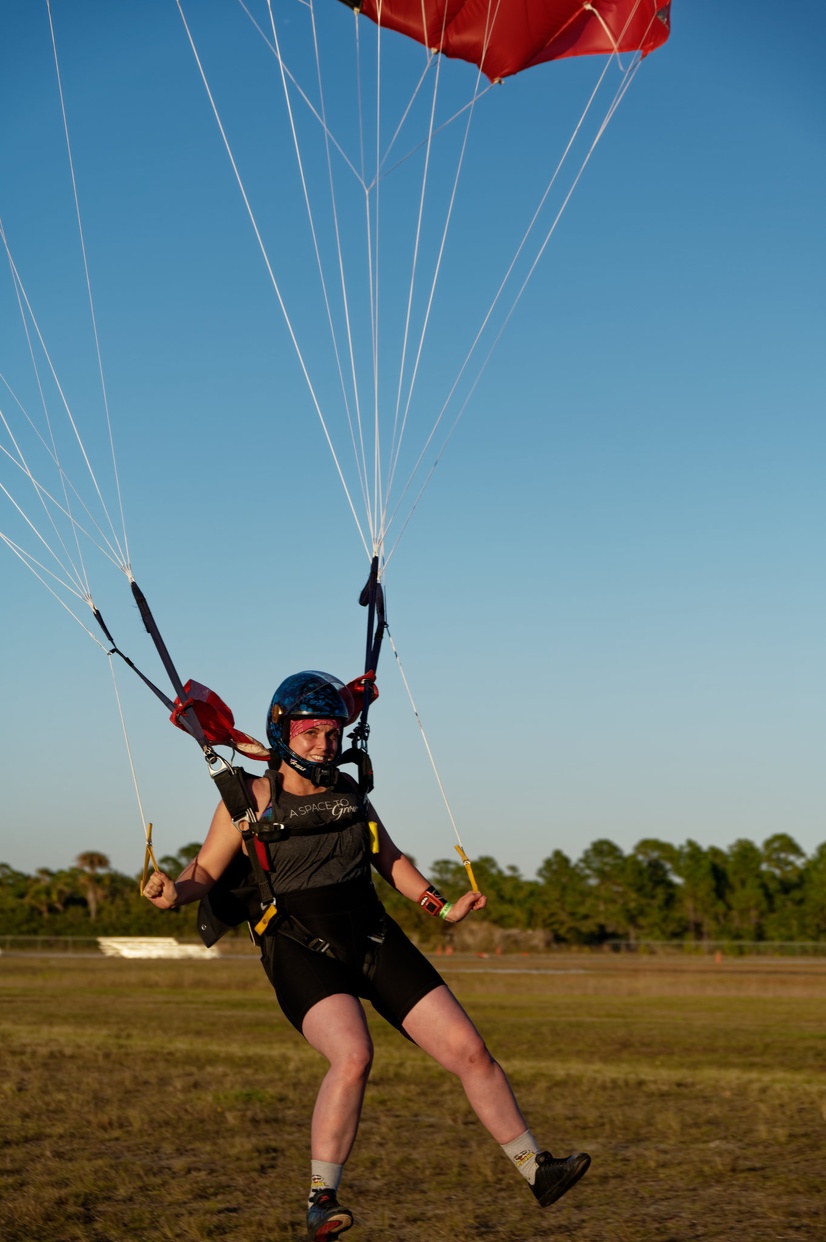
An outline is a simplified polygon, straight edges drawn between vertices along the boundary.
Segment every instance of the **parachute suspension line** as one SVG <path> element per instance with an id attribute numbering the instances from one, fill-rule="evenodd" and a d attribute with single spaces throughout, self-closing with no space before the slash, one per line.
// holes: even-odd
<path id="1" fill-rule="evenodd" d="M 0 232 L 7 255 L 20 316 L 44 416 L 49 433 L 49 442 L 45 439 L 31 417 L 13 393 L 16 403 L 57 467 L 64 497 L 68 507 L 67 481 L 58 459 L 54 432 L 50 421 L 48 407 L 29 327 L 29 318 L 24 307 L 24 299 L 28 303 L 20 278 L 10 252 L 4 231 L 0 222 Z M 25 457 L 4 416 L 3 421 L 19 459 L 18 465 L 30 479 L 49 522 L 65 554 L 70 573 L 78 584 L 80 591 L 88 590 L 88 579 L 78 542 L 77 531 L 73 529 L 79 569 L 70 553 L 43 498 Z M 15 506 L 39 538 L 39 533 L 20 508 Z M 49 547 L 51 553 L 62 567 L 67 568 Z M 3 378 L 7 388 L 13 391 Z"/>
<path id="2" fill-rule="evenodd" d="M 13 498 L 5 485 L 0 485 L 3 491 L 23 518 L 53 557 L 77 584 L 80 592 L 84 591 L 84 584 L 68 550 L 46 502 L 45 498 L 54 499 L 40 487 L 34 477 L 4 414 L 0 411 L 0 418 L 8 434 L 17 455 L 16 459 L 4 446 L 0 446 L 0 450 L 29 479 L 51 527 L 64 552 L 69 568 L 63 564 L 22 509 Z"/>
<path id="3" fill-rule="evenodd" d="M 364 191 L 365 251 L 367 258 L 367 282 L 370 310 L 370 327 L 373 374 L 373 502 L 371 508 L 373 516 L 373 556 L 379 555 L 382 547 L 383 480 L 381 470 L 381 430 L 379 412 L 380 393 L 379 340 L 381 188 L 380 170 L 382 166 L 381 146 L 382 44 L 381 0 L 379 0 L 376 22 L 376 64 L 375 68 L 376 98 L 374 176 L 367 178 L 366 127 L 363 92 L 364 74 L 358 20 L 355 14 L 355 39 L 359 142 L 362 186 Z M 411 98 L 390 143 L 396 140 L 400 127 L 412 104 Z M 413 98 L 417 94 L 426 75 L 427 68 L 414 89 Z"/>
<path id="4" fill-rule="evenodd" d="M 146 821 L 134 759 L 119 691 L 113 659 L 114 652 L 109 652 L 109 662 L 115 696 L 135 794 L 143 832 L 145 837 L 145 852 L 140 887 L 141 897 L 147 880 L 150 862 L 154 869 L 158 870 L 152 843 L 152 824 Z"/>
<path id="5" fill-rule="evenodd" d="M 457 414 L 420 488 L 415 500 L 393 545 L 386 557 L 387 564 L 403 533 L 410 521 L 433 474 L 464 412 L 467 407 L 532 275 L 546 248 L 566 206 L 575 189 L 596 146 L 629 86 L 641 63 L 642 57 L 637 57 L 625 74 L 622 82 L 601 124 L 598 132 L 536 256 L 476 374 Z M 454 389 L 455 384 L 440 414 L 437 423 L 441 420 Z M 481 329 L 463 366 L 466 366 L 481 333 Z M 504 281 L 496 295 L 497 299 L 504 286 Z M 418 461 L 411 475 L 411 480 L 418 466 Z"/>
<path id="6" fill-rule="evenodd" d="M 494 22 L 498 14 L 499 2 L 493 11 L 488 7 L 483 51 L 471 99 L 467 106 L 467 119 L 460 153 L 456 168 L 449 202 L 429 295 L 422 324 L 417 353 L 410 380 L 400 435 L 396 454 L 392 461 L 388 491 L 388 505 L 389 501 L 390 483 L 394 478 L 401 447 L 401 441 L 406 427 L 433 302 L 446 244 L 460 177 L 464 162 L 476 102 L 486 91 L 479 92 L 479 85 L 482 75 L 482 69 Z M 428 136 L 428 152 L 433 138 L 433 114 L 431 114 L 431 126 Z M 387 513 L 385 508 L 383 533 L 386 534 L 388 527 L 386 520 Z M 446 8 L 443 20 L 443 38 L 447 12 Z M 408 488 L 412 476 L 402 493 L 402 499 Z M 398 420 L 398 403 L 395 416 Z M 418 461 L 413 473 L 418 469 Z"/>
<path id="7" fill-rule="evenodd" d="M 48 521 L 65 555 L 68 569 L 49 547 L 50 554 L 74 579 L 81 591 L 89 588 L 82 559 L 78 550 L 81 569 L 76 566 L 28 463 L 25 455 L 4 414 L 0 411 L 0 416 L 16 453 L 17 459 L 4 447 L 3 451 L 24 473 L 30 480 Z M 6 238 L 0 221 L 0 232 L 8 257 L 14 289 L 42 407 L 50 430 L 45 396 L 30 334 L 28 319 L 24 310 L 18 276 L 10 254 Z M 51 446 L 45 439 L 3 375 L 2 381 L 19 409 L 52 460 L 58 468 L 65 499 L 67 482 L 55 455 L 54 434 L 51 435 Z M 28 522 L 39 538 L 33 524 Z M 77 531 L 75 537 L 77 544 Z"/>
<path id="8" fill-rule="evenodd" d="M 373 388 L 374 408 L 373 412 L 374 432 L 374 506 L 377 522 L 383 510 L 381 467 L 381 441 L 379 416 L 380 382 L 379 364 L 380 294 L 379 271 L 381 215 L 381 184 L 377 179 L 374 188 L 374 212 L 375 220 L 373 278 L 375 286 L 372 296 L 374 307 L 373 332 Z M 375 169 L 379 167 L 381 152 L 382 78 L 382 0 L 378 0 L 377 11 L 376 67 Z M 374 530 L 373 541 L 374 556 L 379 550 L 378 532 Z"/>
<path id="9" fill-rule="evenodd" d="M 123 564 L 129 565 L 129 553 L 122 493 L 120 483 L 100 341 L 83 226 L 64 95 L 51 8 L 51 0 L 47 0 L 47 9 L 58 90 L 79 238 L 84 270 L 91 323 L 96 353 L 103 405 L 107 429 L 120 522 L 120 529 L 123 541 Z M 113 528 L 112 533 L 116 543 L 121 547 Z M 107 517 L 111 526 L 111 518 L 105 509 Z"/>
<path id="10" fill-rule="evenodd" d="M 22 548 L 9 536 L 0 531 L 0 538 L 19 559 L 43 581 L 33 568 L 35 566 L 64 589 L 81 601 L 88 602 L 88 596 L 83 589 L 61 577 L 46 566 L 29 552 Z M 28 520 L 8 493 L 7 489 L 0 483 L 0 488 L 14 506 L 28 523 Z M 43 540 L 41 535 L 32 527 L 36 536 L 41 540 L 49 553 L 54 557 L 54 553 Z M 44 582 L 52 594 L 56 593 Z"/>
<path id="11" fill-rule="evenodd" d="M 482 74 L 478 73 L 468 112 L 468 119 L 457 165 L 442 234 L 422 323 L 401 422 L 400 417 L 415 285 L 418 266 L 423 218 L 433 140 L 444 126 L 435 127 L 435 116 L 443 57 L 431 54 L 377 170 L 377 177 L 383 167 L 430 69 L 435 61 L 436 66 L 427 137 L 415 150 L 426 147 L 408 294 L 388 469 L 385 487 L 385 500 L 382 510 L 379 546 L 383 546 L 386 530 L 386 520 L 389 501 L 406 427 L 452 215 L 460 174 L 466 151 L 474 103 L 484 92 L 477 91 Z M 442 43 L 447 20 L 447 7 L 445 7 L 442 25 Z M 423 31 L 427 29 L 424 6 L 422 11 Z M 401 160 L 393 168 L 400 166 Z"/>
<path id="12" fill-rule="evenodd" d="M 351 409 L 345 393 L 345 407 L 356 466 L 364 502 L 371 542 L 375 547 L 375 517 L 372 510 L 372 499 L 367 479 L 367 467 L 353 334 L 347 285 L 344 265 L 341 232 L 336 197 L 331 148 L 331 137 L 326 118 L 326 110 L 314 5 L 311 0 L 310 10 L 323 133 L 325 140 L 325 150 L 330 199 L 334 230 L 351 378 L 358 437 L 353 422 Z M 339 369 L 343 393 L 345 386 L 340 364 Z M 358 31 L 358 17 L 354 11 L 353 20 Z M 363 186 L 363 178 L 356 177 Z"/>
<path id="13" fill-rule="evenodd" d="M 378 222 L 378 187 L 375 179 L 368 180 L 366 173 L 366 131 L 362 82 L 362 54 L 358 20 L 358 14 L 354 12 L 354 22 L 360 174 L 359 179 L 364 196 L 365 226 L 365 249 L 367 257 L 367 281 L 370 309 L 370 333 L 373 373 L 374 434 L 372 473 L 372 501 L 368 502 L 371 527 L 371 559 L 379 550 L 377 523 L 380 506 L 378 486 L 378 248 L 377 238 Z M 359 406 L 359 430 L 366 478 L 368 472 L 367 453 L 363 438 L 363 425 Z M 376 222 L 374 227 L 371 212 L 371 195 L 374 191 L 376 196 Z M 381 25 L 379 19 L 377 39 L 377 58 L 380 65 Z M 377 145 L 379 140 L 379 127 L 380 109 L 377 105 Z M 377 78 L 377 100 L 380 94 L 380 82 Z"/>
<path id="14" fill-rule="evenodd" d="M 361 180 L 358 171 L 332 133 L 326 129 L 326 123 L 322 116 L 304 91 L 286 63 L 282 63 L 284 72 L 296 92 L 320 126 L 325 127 L 328 139 L 335 148 L 343 161 L 350 169 L 356 179 Z M 238 0 L 239 5 L 252 25 L 274 56 L 277 56 L 277 51 L 258 22 L 250 12 L 243 0 Z M 313 0 L 301 0 L 305 7 L 313 10 Z"/>
<path id="15" fill-rule="evenodd" d="M 2 532 L 0 532 L 0 538 L 6 545 L 34 575 L 57 601 L 106 654 L 106 649 L 94 633 L 72 610 L 50 585 L 42 574 L 46 574 L 85 602 L 91 603 L 90 598 L 79 593 L 49 570 Z"/>
<path id="16" fill-rule="evenodd" d="M 85 528 L 80 525 L 69 508 L 65 507 L 36 479 L 7 418 L 0 408 L 0 418 L 17 456 L 0 444 L 0 451 L 29 481 L 66 559 L 61 559 L 6 487 L 0 483 L 0 488 L 36 537 L 40 541 L 63 572 L 73 581 L 74 587 L 50 571 L 40 566 L 66 589 L 81 599 L 88 598 L 89 586 L 82 555 L 78 547 L 79 569 L 76 565 L 56 523 L 49 504 L 62 513 L 73 526 L 77 546 L 78 530 L 118 567 L 122 567 L 118 554 L 111 544 L 86 505 L 64 473 L 57 458 L 53 433 L 50 445 L 37 427 L 5 377 L 0 373 L 0 379 L 16 405 L 58 470 L 67 504 L 67 487 L 73 492 L 80 506 L 86 513 L 104 543 L 97 543 Z M 19 277 L 8 249 L 8 245 L 0 221 L 0 232 L 9 260 L 13 282 L 45 417 L 50 428 L 44 394 L 28 328 L 28 320 L 23 307 Z"/>
<path id="17" fill-rule="evenodd" d="M 415 377 L 415 366 L 404 414 L 399 427 L 399 422 L 414 294 L 419 256 L 424 208 L 429 174 L 436 106 L 443 58 L 439 57 L 437 66 L 432 94 L 416 227 L 411 260 L 411 270 L 401 351 L 390 453 L 390 460 L 385 493 L 385 505 L 382 512 L 381 534 L 383 539 L 387 507 L 396 466 L 401 449 Z M 416 363 L 420 356 L 427 325 L 427 316 L 421 330 Z M 449 211 L 442 238 L 443 246 L 450 217 Z M 431 298 L 438 273 L 438 263 L 431 287 Z M 447 15 L 446 5 L 443 16 L 442 39 Z"/>
<path id="18" fill-rule="evenodd" d="M 583 9 L 591 13 L 598 22 L 607 38 L 613 47 L 613 54 L 620 68 L 625 72 L 622 64 L 620 46 L 623 38 L 628 28 L 632 23 L 643 0 L 637 0 L 627 17 L 624 25 L 617 39 L 605 21 L 597 7 L 588 0 L 584 0 Z M 652 15 L 646 30 L 646 37 L 656 19 L 656 11 Z"/>
<path id="19" fill-rule="evenodd" d="M 417 709 L 396 647 L 388 626 L 385 622 L 385 630 L 399 670 L 414 716 L 417 722 L 426 751 L 451 824 L 456 837 L 457 843 L 454 847 L 461 858 L 467 872 L 469 881 L 474 892 L 479 891 L 472 869 L 471 861 L 465 853 L 457 825 L 438 771 L 432 751 L 427 738 L 421 718 Z"/>
<path id="20" fill-rule="evenodd" d="M 421 239 L 421 227 L 425 209 L 425 200 L 430 169 L 430 160 L 439 84 L 441 79 L 442 61 L 441 55 L 437 60 L 430 105 L 430 117 L 425 145 L 425 159 L 421 177 L 421 188 L 419 196 L 419 213 L 416 218 L 416 229 L 411 258 L 410 282 L 407 288 L 407 301 L 404 332 L 402 336 L 393 425 L 390 441 L 390 459 L 388 475 L 385 486 L 385 497 L 381 508 L 378 546 L 384 545 L 385 522 L 397 457 L 401 451 L 401 441 L 404 436 L 406 418 L 399 429 L 399 413 L 401 405 L 401 391 L 404 379 L 411 320 Z M 424 78 L 423 73 L 388 146 L 388 153 L 392 148 Z M 376 196 L 379 192 L 379 171 L 385 162 L 380 150 L 376 144 Z M 421 14 L 422 30 L 422 42 L 427 46 L 427 24 L 424 1 L 422 4 Z M 447 5 L 442 15 L 442 35 L 440 43 L 445 39 L 445 28 L 447 20 Z M 433 57 L 431 52 L 425 70 L 430 67 Z M 381 0 L 378 15 L 381 20 Z M 425 328 L 421 329 L 424 338 Z"/>
<path id="21" fill-rule="evenodd" d="M 105 536 L 95 522 L 94 518 L 72 485 L 64 478 L 64 482 L 74 492 L 80 506 L 86 512 L 104 542 L 98 544 L 87 531 L 34 476 L 4 414 L 0 411 L 0 420 L 5 428 L 17 453 L 17 458 L 4 446 L 0 445 L 0 451 L 29 479 L 57 539 L 65 553 L 67 564 L 58 557 L 5 487 L 1 485 L 3 491 L 35 534 L 48 549 L 55 560 L 68 575 L 73 578 L 81 594 L 85 594 L 88 590 L 85 574 L 81 574 L 75 565 L 46 502 L 47 500 L 72 523 L 76 529 L 93 543 L 103 555 L 119 568 L 124 568 Z M 0 380 L 6 384 L 5 378 L 0 374 Z"/>
<path id="22" fill-rule="evenodd" d="M 385 165 L 393 148 L 403 129 L 412 108 L 434 63 L 440 64 L 442 58 L 438 58 L 431 53 L 428 53 L 425 66 L 416 85 L 413 89 L 391 139 L 385 151 L 380 164 L 376 171 L 376 179 L 386 175 Z M 428 140 L 424 139 L 398 160 L 388 171 L 393 171 L 414 153 L 420 149 Z M 438 133 L 446 126 L 442 125 L 433 132 Z"/>
<path id="23" fill-rule="evenodd" d="M 464 162 L 476 100 L 485 92 L 478 93 L 478 83 L 481 77 L 480 71 L 469 108 L 462 145 L 456 168 L 442 235 L 424 316 L 415 360 L 410 380 L 396 455 L 392 460 L 387 489 L 388 499 L 395 473 L 401 448 L 401 441 L 406 427 L 424 345 L 425 337 L 435 295 L 436 287 L 441 268 L 460 177 Z M 383 525 L 383 536 L 388 528 Z M 386 521 L 387 506 L 383 516 Z M 396 413 L 398 418 L 398 404 Z"/>
<path id="24" fill-rule="evenodd" d="M 585 0 L 582 6 L 583 10 L 590 12 L 601 26 L 606 36 L 613 46 L 614 50 L 614 54 L 621 66 L 619 42 L 616 40 L 612 31 L 604 20 L 598 8 L 593 4 Z M 639 0 L 638 0 L 628 19 L 629 22 L 633 17 L 639 5 Z"/>
<path id="25" fill-rule="evenodd" d="M 304 164 L 283 60 L 271 0 L 266 0 L 270 19 L 275 56 L 279 67 L 284 98 L 298 167 L 298 171 L 327 318 L 346 414 L 350 427 L 357 468 L 359 464 L 358 453 L 356 449 L 350 407 L 329 295 L 322 262 L 315 221 L 305 174 Z M 311 3 L 310 10 L 318 78 L 322 109 L 322 123 L 325 136 L 328 132 L 324 116 L 324 107 L 318 46 L 315 25 L 314 8 Z M 339 249 L 339 268 L 343 269 L 338 222 L 336 217 L 336 238 Z M 366 482 L 359 468 L 359 473 L 363 496 L 366 501 Z M 347 301 L 346 288 L 342 288 L 346 307 Z M 332 178 L 328 144 L 328 167 Z M 333 192 L 333 209 L 335 214 L 335 197 Z M 353 356 L 351 340 L 351 362 Z M 348 314 L 348 337 L 349 333 L 349 318 Z"/>
<path id="26" fill-rule="evenodd" d="M 483 84 L 482 89 L 478 91 L 451 116 L 434 128 L 433 133 L 434 138 L 447 129 L 469 110 L 491 90 L 499 83 L 490 81 Z M 387 168 L 383 167 L 388 157 L 386 151 L 382 166 L 381 176 L 386 177 L 392 174 L 408 160 L 425 146 L 427 139 L 423 139 L 412 147 L 392 165 Z M 430 63 L 438 58 L 432 57 Z"/>
<path id="27" fill-rule="evenodd" d="M 366 174 L 366 143 L 364 102 L 362 90 L 362 53 L 358 15 L 354 12 L 354 32 L 356 71 L 360 180 L 364 197 L 366 249 L 368 271 L 367 280 L 370 311 L 370 335 L 373 358 L 374 372 L 376 368 L 375 350 L 376 314 L 373 284 L 373 262 L 372 233 L 370 211 L 370 195 L 372 191 L 372 183 L 368 185 Z M 374 558 L 377 553 L 377 515 L 373 502 L 374 488 L 367 508 L 371 516 L 371 553 Z M 365 477 L 368 469 L 366 448 L 364 444 L 361 412 L 359 408 L 359 429 L 364 463 Z"/>
<path id="28" fill-rule="evenodd" d="M 642 57 L 638 54 L 623 74 L 622 80 L 609 107 L 564 199 L 545 236 L 522 283 L 519 288 L 483 364 L 486 366 L 526 287 L 543 255 L 570 200 L 597 146 L 627 91 L 642 62 Z"/>
<path id="29" fill-rule="evenodd" d="M 73 516 L 68 495 L 68 479 L 62 467 L 52 425 L 29 330 L 29 320 L 34 329 L 64 410 L 109 527 L 114 547 L 85 504 L 81 504 L 102 539 L 110 549 L 113 559 L 122 568 L 127 562 L 121 548 L 102 493 L 44 339 L 18 270 L 13 260 L 1 222 L 0 235 L 8 259 L 42 405 L 44 418 L 49 432 L 49 442 L 44 438 L 15 396 L 15 401 L 54 463 L 60 477 L 66 503 L 65 513 L 74 529 L 80 572 L 75 567 L 74 572 L 88 590 L 88 581 L 76 530 L 81 529 Z M 70 554 L 63 544 L 67 557 L 71 560 Z M 76 488 L 70 488 L 77 495 Z"/>
<path id="30" fill-rule="evenodd" d="M 388 497 L 404 431 L 404 422 L 399 432 L 399 417 L 410 332 L 414 292 L 419 261 L 419 251 L 433 137 L 435 132 L 435 110 L 438 97 L 442 58 L 429 53 L 425 67 L 415 86 L 384 154 L 381 149 L 382 47 L 382 0 L 377 4 L 376 132 L 375 178 L 367 190 L 374 194 L 375 235 L 369 251 L 371 261 L 371 296 L 374 289 L 374 348 L 373 352 L 375 411 L 375 483 L 377 526 L 374 541 L 374 550 L 382 549 L 384 540 Z M 423 144 L 426 152 L 423 170 L 416 230 L 411 259 L 411 268 L 389 460 L 390 466 L 386 478 L 382 476 L 379 407 L 379 352 L 379 306 L 380 290 L 379 273 L 381 206 L 380 202 L 382 169 L 431 68 L 435 59 L 437 64 L 431 102 L 428 135 Z M 427 322 L 425 318 L 416 362 L 420 357 Z M 426 28 L 425 12 L 422 7 L 423 32 Z M 447 17 L 445 9 L 442 27 L 443 36 Z M 415 371 L 411 389 L 415 381 Z"/>
<path id="31" fill-rule="evenodd" d="M 37 528 L 19 504 L 11 494 L 4 484 L 0 483 L 0 489 L 20 515 L 23 520 L 63 572 L 74 584 L 62 579 L 56 574 L 51 571 L 43 569 L 51 576 L 79 599 L 88 600 L 90 596 L 89 588 L 85 583 L 79 579 L 77 575 L 72 573 L 74 569 L 70 562 L 69 567 L 66 566 L 48 543 L 43 535 Z M 59 508 L 60 507 L 47 492 L 35 483 L 34 485 L 39 496 L 41 492 Z M 41 495 L 41 502 L 46 506 Z M 7 450 L 3 449 L 3 451 L 8 456 Z M 13 463 L 20 468 L 19 463 Z M 78 526 L 75 529 L 84 530 Z M 47 510 L 47 516 L 51 517 Z M 33 562 L 36 559 L 32 557 Z"/>
<path id="32" fill-rule="evenodd" d="M 642 58 L 638 55 L 623 74 L 623 78 L 555 216 L 552 221 L 489 349 L 478 369 L 470 388 L 446 435 L 386 558 L 388 564 L 433 474 L 528 284 L 600 140 L 639 67 Z M 605 65 L 566 147 L 551 177 L 487 311 L 411 472 L 388 525 L 392 525 L 402 502 L 445 415 L 458 386 L 476 351 L 482 336 L 504 291 L 510 280 L 515 266 L 533 231 L 543 207 L 567 159 L 613 61 L 613 56 Z"/>
<path id="33" fill-rule="evenodd" d="M 203 84 L 250 221 L 302 373 L 332 456 L 362 543 L 369 556 L 369 548 L 333 443 L 298 340 L 265 246 L 230 144 L 191 32 L 183 11 L 181 0 L 175 1 Z"/>
<path id="34" fill-rule="evenodd" d="M 282 77 L 282 85 L 287 81 L 321 127 L 325 141 L 333 218 L 335 231 L 354 398 L 359 435 L 358 445 L 345 383 L 322 270 L 319 268 L 345 407 L 356 466 L 372 542 L 373 522 L 370 497 L 366 479 L 366 456 L 362 431 L 351 319 L 343 265 L 343 255 L 332 168 L 331 147 L 335 150 L 358 183 L 363 186 L 364 179 L 330 129 L 327 123 L 313 0 L 306 4 L 310 14 L 313 36 L 321 112 L 317 109 L 281 56 L 278 38 L 273 27 L 275 43 L 270 39 L 242 0 L 238 0 L 239 5 L 278 63 Z M 288 111 L 292 122 L 292 114 L 285 84 Z M 270 21 L 273 26 L 274 17 L 270 5 Z M 320 264 L 318 247 L 316 245 L 317 260 Z M 305 189 L 305 202 L 309 198 Z"/>
<path id="35" fill-rule="evenodd" d="M 601 73 L 576 126 L 541 197 L 486 313 L 482 320 L 465 358 L 462 363 L 440 411 L 416 461 L 394 512 L 391 523 L 446 413 L 460 382 L 472 359 L 487 326 L 538 220 L 544 205 L 563 168 L 608 70 L 607 63 Z M 468 394 L 417 496 L 413 507 L 404 524 L 403 530 L 408 523 L 457 424 L 468 402 Z M 572 192 L 572 187 L 551 227 L 546 243 L 557 224 Z M 487 358 L 473 384 L 473 391 L 487 362 Z M 394 549 L 401 535 L 401 531 L 394 544 Z M 584 168 L 580 168 L 580 177 Z"/>
<path id="36" fill-rule="evenodd" d="M 427 301 L 418 340 L 418 345 L 407 391 L 404 413 L 400 420 L 414 294 L 418 269 L 423 217 L 428 184 L 432 147 L 435 130 L 435 119 L 443 57 L 439 56 L 433 86 L 419 202 L 403 335 L 388 470 L 381 510 L 381 521 L 378 546 L 383 546 L 387 527 L 386 520 L 390 494 L 402 446 L 437 283 L 440 272 L 460 174 L 466 150 L 473 109 L 470 109 L 458 161 Z M 447 20 L 447 5 L 443 12 L 440 47 L 443 43 Z M 485 36 L 485 46 L 489 39 L 492 22 L 489 8 Z M 377 143 L 377 173 L 376 194 L 379 187 L 378 171 L 383 163 Z M 426 19 L 423 5 L 422 10 L 423 32 L 426 36 Z M 479 69 L 473 94 L 477 94 L 481 71 Z M 378 13 L 380 39 L 381 33 L 381 2 Z M 398 127 L 390 145 L 394 143 L 399 131 Z M 428 68 L 434 57 L 430 54 Z M 378 434 L 378 410 L 377 406 L 377 438 Z"/>

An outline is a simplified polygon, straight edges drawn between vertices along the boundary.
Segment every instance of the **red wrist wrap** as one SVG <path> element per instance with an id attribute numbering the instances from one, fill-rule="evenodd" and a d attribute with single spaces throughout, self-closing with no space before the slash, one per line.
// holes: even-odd
<path id="1" fill-rule="evenodd" d="M 445 898 L 433 886 L 429 886 L 421 895 L 418 899 L 418 904 L 431 915 L 438 917 L 440 912 L 447 903 Z"/>

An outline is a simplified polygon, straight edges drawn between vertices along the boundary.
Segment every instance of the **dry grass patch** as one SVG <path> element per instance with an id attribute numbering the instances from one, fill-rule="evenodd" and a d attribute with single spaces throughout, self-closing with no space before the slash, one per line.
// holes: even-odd
<path id="1" fill-rule="evenodd" d="M 358 1222 L 352 1242 L 570 1239 L 579 1242 L 763 1242 L 826 1237 L 826 1210 L 816 1169 L 824 1143 L 826 972 L 780 969 L 679 962 L 677 969 L 570 961 L 582 974 L 540 974 L 542 960 L 442 962 L 449 979 L 511 1074 L 531 1125 L 555 1150 L 588 1149 L 595 1161 L 584 1183 L 557 1206 L 543 1213 L 470 1112 L 456 1084 L 382 1023 L 375 1021 L 376 1059 L 361 1134 L 344 1183 Z M 192 962 L 0 958 L 4 1073 L 0 1087 L 3 1186 L 0 1233 L 5 1242 L 120 1242 L 124 1239 L 243 1242 L 303 1238 L 310 1111 L 322 1069 L 318 1059 L 281 1017 L 258 964 L 248 959 Z"/>

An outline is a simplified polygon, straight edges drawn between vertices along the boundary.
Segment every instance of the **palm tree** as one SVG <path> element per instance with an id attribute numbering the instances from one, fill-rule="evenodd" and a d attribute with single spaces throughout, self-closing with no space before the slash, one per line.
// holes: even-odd
<path id="1" fill-rule="evenodd" d="M 98 873 L 110 869 L 110 861 L 105 854 L 94 851 L 87 851 L 78 855 L 75 860 L 78 867 L 84 874 L 82 885 L 83 890 L 89 909 L 90 921 L 94 922 L 97 915 L 98 905 L 103 895 L 103 890 L 97 882 Z"/>
<path id="2" fill-rule="evenodd" d="M 41 918 L 45 918 L 49 915 L 52 903 L 51 896 L 51 888 L 54 874 L 49 868 L 39 868 L 28 880 L 24 901 L 39 914 Z"/>

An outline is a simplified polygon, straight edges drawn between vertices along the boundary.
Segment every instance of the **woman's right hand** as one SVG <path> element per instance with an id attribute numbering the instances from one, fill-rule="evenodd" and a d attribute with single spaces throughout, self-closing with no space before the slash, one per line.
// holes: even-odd
<path id="1" fill-rule="evenodd" d="M 475 890 L 467 892 L 451 904 L 450 910 L 446 913 L 444 921 L 448 923 L 457 923 L 463 920 L 472 911 L 483 909 L 487 904 L 486 896 Z"/>
<path id="2" fill-rule="evenodd" d="M 163 872 L 156 869 L 148 879 L 144 888 L 143 894 L 157 909 L 171 909 L 176 903 L 178 894 L 175 881 Z"/>

